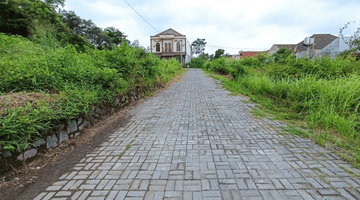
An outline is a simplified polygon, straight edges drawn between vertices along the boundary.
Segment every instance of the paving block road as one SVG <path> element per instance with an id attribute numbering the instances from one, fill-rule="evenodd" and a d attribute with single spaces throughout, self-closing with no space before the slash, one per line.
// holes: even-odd
<path id="1" fill-rule="evenodd" d="M 38 194 L 35 200 L 60 199 L 118 200 L 129 199 L 178 199 L 191 200 L 206 199 L 210 200 L 225 199 L 276 199 L 360 199 L 360 180 L 356 175 L 360 172 L 338 156 L 309 140 L 283 133 L 282 122 L 254 117 L 251 113 L 253 105 L 243 100 L 249 100 L 242 96 L 232 96 L 211 78 L 206 77 L 200 69 L 190 69 L 185 75 L 182 82 L 173 84 L 170 88 L 152 97 L 130 110 L 129 114 L 133 116 L 127 126 L 121 128 L 112 134 L 108 140 L 88 155 L 44 191 Z M 355 175 L 347 172 L 347 170 L 353 171 Z"/>

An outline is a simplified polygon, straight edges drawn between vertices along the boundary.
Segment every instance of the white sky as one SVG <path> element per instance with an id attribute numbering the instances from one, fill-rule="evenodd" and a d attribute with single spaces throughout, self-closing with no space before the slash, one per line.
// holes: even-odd
<path id="1" fill-rule="evenodd" d="M 186 35 L 190 43 L 198 38 L 206 38 L 207 46 L 205 52 L 212 54 L 221 47 L 225 49 L 225 53 L 235 54 L 241 50 L 269 50 L 273 44 L 296 44 L 312 34 L 328 33 L 338 36 L 340 28 L 350 21 L 356 21 L 359 26 L 360 14 L 360 0 L 125 0 L 156 29 L 160 32 L 172 28 L 182 34 Z M 126 34 L 131 42 L 137 38 L 142 46 L 149 46 L 150 35 L 157 35 L 156 31 L 150 26 L 129 7 L 124 0 L 66 0 L 65 10 L 72 10 L 83 19 L 90 19 L 98 26 L 103 28 L 114 26 Z M 353 32 L 348 31 L 348 36 Z"/>

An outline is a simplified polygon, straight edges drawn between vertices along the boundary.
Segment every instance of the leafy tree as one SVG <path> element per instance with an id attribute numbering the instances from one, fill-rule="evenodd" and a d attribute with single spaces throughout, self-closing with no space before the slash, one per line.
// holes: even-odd
<path id="1" fill-rule="evenodd" d="M 205 59 L 205 60 L 209 59 L 209 54 L 208 53 L 204 53 L 204 54 L 199 55 L 199 58 Z"/>
<path id="2" fill-rule="evenodd" d="M 274 61 L 280 63 L 285 63 L 287 57 L 292 54 L 291 50 L 289 48 L 283 47 L 284 48 L 280 48 L 277 52 L 273 54 Z"/>
<path id="3" fill-rule="evenodd" d="M 224 55 L 225 51 L 224 49 L 220 49 L 216 50 L 214 58 L 215 59 L 219 58 Z"/>
<path id="4" fill-rule="evenodd" d="M 93 45 L 99 49 L 107 48 L 108 49 L 113 49 L 113 46 L 119 46 L 124 39 L 129 43 L 126 39 L 127 35 L 126 35 L 115 27 L 110 27 L 103 29 L 97 26 L 90 20 L 81 19 L 80 17 L 76 15 L 74 11 L 61 10 L 60 12 L 62 17 L 62 21 L 71 29 L 73 35 L 79 35 L 87 38 Z"/>
<path id="5" fill-rule="evenodd" d="M 128 43 L 130 42 L 126 39 L 127 35 L 126 35 L 118 29 L 114 27 L 108 27 L 104 29 L 105 34 L 109 37 L 109 46 L 113 45 L 118 46 L 122 43 L 123 40 Z M 137 43 L 139 47 L 139 42 L 137 39 Z"/>
<path id="6" fill-rule="evenodd" d="M 16 35 L 14 34 L 20 35 L 25 37 L 28 36 L 29 32 L 30 20 L 26 20 L 26 18 L 25 14 L 19 6 L 19 2 L 15 1 L 7 1 L 3 2 L 0 2 L 0 32 L 5 33 L 11 35 Z"/>
<path id="7" fill-rule="evenodd" d="M 39 20 L 44 22 L 53 24 L 59 28 L 63 28 L 59 16 L 51 5 L 45 2 L 38 0 L 9 0 L 0 2 L 0 32 L 5 33 L 9 35 L 20 35 L 24 37 L 29 37 L 31 27 L 34 20 Z"/>
<path id="8" fill-rule="evenodd" d="M 53 7 L 57 9 L 61 7 L 64 7 L 65 5 L 65 0 L 46 0 L 44 1 Z"/>
<path id="9" fill-rule="evenodd" d="M 49 38 L 56 38 L 62 45 L 69 44 L 77 45 L 78 50 L 85 50 L 86 46 L 90 47 L 113 49 L 114 46 L 119 46 L 121 43 L 127 36 L 119 30 L 113 27 L 109 27 L 103 30 L 102 28 L 98 27 L 90 20 L 83 19 L 76 15 L 74 11 L 69 11 L 57 9 L 64 6 L 65 0 L 8 0 L 0 3 L 0 32 L 9 35 L 20 35 L 29 38 L 38 43 L 45 43 L 49 42 Z"/>
<path id="10" fill-rule="evenodd" d="M 198 38 L 198 39 L 194 41 L 191 45 L 193 46 L 193 52 L 196 54 L 203 54 L 207 43 L 206 41 L 205 43 L 205 39 L 202 39 Z"/>

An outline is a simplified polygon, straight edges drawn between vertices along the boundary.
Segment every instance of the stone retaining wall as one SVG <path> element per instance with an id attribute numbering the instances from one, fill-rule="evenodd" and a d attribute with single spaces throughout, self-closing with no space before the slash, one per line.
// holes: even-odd
<path id="1" fill-rule="evenodd" d="M 23 161 L 27 159 L 31 158 L 37 155 L 39 149 L 48 149 L 56 147 L 63 142 L 68 140 L 70 138 L 75 137 L 83 133 L 85 128 L 89 127 L 96 122 L 103 120 L 107 118 L 127 106 L 130 102 L 134 102 L 140 98 L 144 96 L 151 91 L 152 91 L 156 88 L 154 86 L 146 90 L 146 89 L 142 87 L 138 87 L 135 89 L 128 92 L 127 94 L 119 96 L 114 99 L 113 105 L 101 105 L 95 108 L 91 109 L 89 113 L 87 114 L 84 113 L 73 119 L 71 119 L 69 123 L 60 123 L 55 125 L 55 130 L 51 130 L 41 139 L 34 144 L 35 146 L 30 147 L 25 151 L 21 153 L 13 153 L 8 151 L 4 151 L 0 146 L 0 151 L 2 152 L 0 160 L 2 164 L 9 163 L 8 160 L 12 163 L 17 160 L 17 162 Z"/>

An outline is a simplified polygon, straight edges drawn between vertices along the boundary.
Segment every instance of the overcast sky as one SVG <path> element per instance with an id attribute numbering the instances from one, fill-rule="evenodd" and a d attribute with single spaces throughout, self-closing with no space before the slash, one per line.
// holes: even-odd
<path id="1" fill-rule="evenodd" d="M 360 14 L 360 0 L 233 0 L 126 0 L 141 16 L 153 26 L 155 30 L 130 8 L 124 0 L 66 0 L 65 10 L 72 10 L 83 19 L 90 19 L 98 26 L 103 28 L 114 26 L 126 34 L 131 42 L 137 38 L 142 46 L 149 46 L 150 35 L 154 35 L 167 29 L 172 28 L 182 34 L 186 35 L 190 43 L 198 38 L 206 38 L 207 44 L 205 52 L 211 54 L 220 48 L 225 49 L 225 53 L 235 54 L 241 50 L 269 50 L 273 44 L 296 44 L 303 40 L 306 36 L 310 36 L 315 33 L 327 33 L 339 36 L 339 28 L 349 21 L 356 21 L 356 26 L 359 26 Z M 349 36 L 352 31 L 347 31 Z"/>

